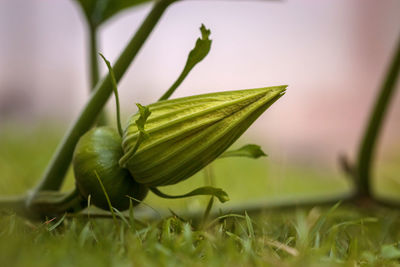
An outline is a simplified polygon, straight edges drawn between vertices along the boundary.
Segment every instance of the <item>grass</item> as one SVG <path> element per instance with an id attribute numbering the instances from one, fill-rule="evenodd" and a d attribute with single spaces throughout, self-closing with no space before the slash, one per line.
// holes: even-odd
<path id="1" fill-rule="evenodd" d="M 151 195 L 145 201 L 165 216 L 161 219 L 143 219 L 137 211 L 115 224 L 113 220 L 87 217 L 72 217 L 48 218 L 47 222 L 31 222 L 9 213 L 0 213 L 0 261 L 2 266 L 185 266 L 270 266 L 400 266 L 400 211 L 377 207 L 364 208 L 346 204 L 335 207 L 299 209 L 269 210 L 248 216 L 245 212 L 209 220 L 203 224 L 198 220 L 192 220 L 187 216 L 188 211 L 203 213 L 209 199 L 199 197 L 182 200 L 164 200 Z M 271 203 L 303 198 L 333 195 L 349 190 L 348 183 L 337 173 L 321 169 L 293 165 L 283 168 L 269 158 L 264 160 L 220 159 L 213 166 L 217 186 L 224 188 L 230 195 L 231 201 L 213 209 L 226 211 L 238 204 Z M 53 129 L 39 127 L 29 132 L 13 127 L 5 127 L 0 133 L 0 194 L 4 195 L 24 192 L 35 184 L 57 143 L 61 132 Z M 395 197 L 398 182 L 393 175 L 399 172 L 398 164 L 386 161 L 379 164 L 379 172 L 389 181 L 381 184 L 379 193 L 388 192 Z M 184 193 L 204 183 L 203 173 L 174 187 L 162 188 L 169 193 Z M 73 181 L 71 172 L 64 189 L 72 188 Z M 167 208 L 172 208 L 181 218 L 171 215 Z M 141 221 L 134 220 L 133 215 Z"/>
<path id="2" fill-rule="evenodd" d="M 163 220 L 149 222 L 142 225 L 120 220 L 118 229 L 111 220 L 105 220 L 85 218 L 68 218 L 59 223 L 60 218 L 40 224 L 34 224 L 12 215 L 0 216 L 0 260 L 4 266 L 189 266 L 303 266 L 340 266 L 344 264 L 350 266 L 398 266 L 400 258 L 400 232 L 398 226 L 400 222 L 400 213 L 387 210 L 378 210 L 366 213 L 349 207 L 341 207 L 334 211 L 315 208 L 308 210 L 294 210 L 290 212 L 275 212 L 260 214 L 251 218 L 244 214 L 215 221 L 203 229 L 196 228 L 191 224 L 174 217 L 170 217 Z"/>

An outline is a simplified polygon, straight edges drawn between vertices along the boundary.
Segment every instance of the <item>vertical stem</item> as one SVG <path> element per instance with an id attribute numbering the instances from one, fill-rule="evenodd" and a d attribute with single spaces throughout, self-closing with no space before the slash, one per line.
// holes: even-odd
<path id="1" fill-rule="evenodd" d="M 99 71 L 98 56 L 97 33 L 97 27 L 90 25 L 90 22 L 88 22 L 89 26 L 89 44 L 90 64 L 90 75 L 91 89 L 93 90 L 95 87 L 99 79 Z"/>
<path id="2" fill-rule="evenodd" d="M 58 147 L 49 164 L 40 182 L 36 188 L 32 193 L 33 198 L 37 192 L 43 190 L 56 190 L 60 189 L 69 166 L 72 159 L 73 152 L 80 137 L 91 127 L 112 93 L 112 86 L 109 74 L 105 78 L 98 83 L 89 100 L 76 121 L 73 124 Z M 119 57 L 114 66 L 115 79 L 119 81 L 122 77 L 146 40 L 154 28 L 164 12 L 169 5 L 177 0 L 164 0 L 157 1 L 149 14 Z"/>
<path id="3" fill-rule="evenodd" d="M 89 53 L 90 61 L 89 59 L 90 65 L 90 86 L 91 90 L 94 90 L 96 85 L 99 80 L 99 74 L 98 53 L 97 28 L 98 27 L 91 25 L 91 24 L 89 20 L 87 20 L 89 36 Z M 105 125 L 106 123 L 106 115 L 104 111 L 102 111 L 99 116 L 97 120 L 97 124 L 100 125 Z"/>
<path id="4" fill-rule="evenodd" d="M 392 61 L 388 69 L 386 76 L 376 100 L 374 107 L 371 112 L 359 149 L 357 163 L 358 193 L 362 196 L 371 196 L 371 172 L 376 145 L 382 126 L 389 105 L 396 88 L 396 82 L 398 77 L 400 66 L 400 38 L 397 43 L 397 47 L 393 56 Z"/>

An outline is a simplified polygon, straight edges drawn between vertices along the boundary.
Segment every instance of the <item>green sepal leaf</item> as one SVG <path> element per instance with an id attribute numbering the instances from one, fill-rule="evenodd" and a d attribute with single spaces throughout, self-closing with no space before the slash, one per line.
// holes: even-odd
<path id="1" fill-rule="evenodd" d="M 182 82 L 193 68 L 197 64 L 203 60 L 207 55 L 210 52 L 212 40 L 209 39 L 209 36 L 212 32 L 202 24 L 200 28 L 201 34 L 201 38 L 197 39 L 195 46 L 190 52 L 188 56 L 187 61 L 184 68 L 182 72 L 178 78 L 174 83 L 167 91 L 159 100 L 159 101 L 168 99 Z"/>
<path id="2" fill-rule="evenodd" d="M 206 57 L 210 50 L 212 41 L 209 38 L 211 31 L 204 26 L 204 24 L 202 24 L 200 28 L 201 33 L 202 37 L 197 39 L 195 46 L 190 52 L 188 58 L 185 68 L 192 69 L 196 64 L 200 62 Z"/>
<path id="3" fill-rule="evenodd" d="M 203 186 L 205 187 L 200 187 L 188 193 L 181 195 L 169 195 L 164 193 L 160 191 L 155 187 L 151 187 L 150 190 L 159 197 L 171 199 L 184 198 L 193 196 L 204 195 L 209 195 L 217 197 L 220 202 L 223 203 L 229 200 L 229 196 L 228 195 L 225 191 L 220 188 L 217 188 L 209 186 Z"/>
<path id="4" fill-rule="evenodd" d="M 79 3 L 82 9 L 89 24 L 93 26 L 93 27 L 97 27 L 113 16 L 120 12 L 132 7 L 151 1 L 152 0 L 74 0 Z"/>
<path id="5" fill-rule="evenodd" d="M 144 138 L 148 138 L 148 134 L 145 130 L 144 127 L 147 120 L 151 113 L 148 107 L 142 105 L 138 103 L 136 103 L 136 105 L 138 108 L 140 116 L 139 117 L 135 122 L 138 129 L 142 134 Z"/>
<path id="6" fill-rule="evenodd" d="M 264 153 L 259 145 L 252 144 L 248 144 L 238 149 L 234 150 L 227 151 L 222 154 L 221 155 L 219 158 L 232 157 L 246 157 L 256 159 L 260 157 L 263 157 L 268 155 Z"/>
<path id="7" fill-rule="evenodd" d="M 119 162 L 120 166 L 125 168 L 126 163 L 136 152 L 143 141 L 149 138 L 149 134 L 145 131 L 145 125 L 148 118 L 151 114 L 151 112 L 148 107 L 142 105 L 138 103 L 135 104 L 137 105 L 139 112 L 139 117 L 135 122 L 137 128 L 139 132 L 139 134 L 138 138 L 134 147 L 133 147 L 126 153 L 121 158 Z"/>

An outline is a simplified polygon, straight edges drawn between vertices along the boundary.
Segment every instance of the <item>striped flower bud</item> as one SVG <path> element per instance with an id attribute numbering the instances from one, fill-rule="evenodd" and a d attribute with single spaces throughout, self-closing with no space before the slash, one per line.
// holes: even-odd
<path id="1" fill-rule="evenodd" d="M 148 106 L 151 113 L 145 124 L 145 130 L 148 134 L 148 138 L 144 140 L 134 154 L 129 153 L 135 146 L 140 134 L 136 124 L 139 114 L 135 114 L 130 118 L 124 133 L 122 145 L 125 154 L 120 161 L 120 165 L 128 169 L 135 180 L 140 183 L 153 187 L 158 186 L 175 184 L 190 177 L 214 160 L 221 154 L 247 130 L 250 125 L 274 102 L 283 95 L 286 86 L 273 87 L 212 93 L 157 102 Z"/>

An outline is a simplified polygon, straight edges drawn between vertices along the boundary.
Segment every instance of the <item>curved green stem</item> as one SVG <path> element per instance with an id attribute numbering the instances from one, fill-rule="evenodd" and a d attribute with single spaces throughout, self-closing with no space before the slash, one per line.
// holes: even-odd
<path id="1" fill-rule="evenodd" d="M 18 196 L 0 197 L 0 210 L 8 210 L 14 212 L 19 215 L 27 218 L 36 220 L 48 216 L 52 216 L 68 212 L 77 212 L 86 207 L 86 202 L 80 195 L 76 189 L 68 193 L 63 193 L 56 191 L 42 191 L 36 194 L 34 198 L 30 200 L 30 207 L 26 207 L 26 196 Z"/>
<path id="2" fill-rule="evenodd" d="M 2 196 L 0 199 L 0 210 L 9 210 L 21 215 L 25 215 L 28 212 L 25 204 L 26 196 Z"/>
<path id="3" fill-rule="evenodd" d="M 177 79 L 169 89 L 160 97 L 158 101 L 167 100 L 175 91 L 184 80 L 193 68 L 206 57 L 210 50 L 212 41 L 209 38 L 211 31 L 202 24 L 200 28 L 201 33 L 202 37 L 197 39 L 195 46 L 190 52 L 183 70 Z"/>
<path id="4" fill-rule="evenodd" d="M 190 68 L 185 68 L 177 79 L 173 84 L 158 100 L 158 101 L 167 100 L 176 90 L 179 86 L 185 79 L 189 73 L 190 71 L 194 66 Z"/>
<path id="5" fill-rule="evenodd" d="M 209 186 L 203 186 L 205 187 L 200 187 L 188 193 L 180 195 L 169 195 L 164 193 L 160 191 L 155 187 L 150 187 L 149 189 L 155 194 L 160 197 L 170 199 L 176 199 L 202 195 L 209 195 L 217 197 L 221 203 L 223 203 L 229 200 L 229 198 L 226 192 L 219 188 L 217 188 Z"/>
<path id="6" fill-rule="evenodd" d="M 117 84 L 113 70 L 109 61 L 100 53 L 100 55 L 103 59 L 106 64 L 109 71 L 109 74 L 111 78 L 113 90 L 114 92 L 116 104 L 116 111 L 117 127 L 120 137 L 124 136 L 123 135 L 123 132 L 121 123 L 120 114 L 120 105 L 118 91 Z"/>
<path id="7" fill-rule="evenodd" d="M 64 138 L 58 147 L 49 164 L 40 182 L 32 194 L 33 198 L 39 191 L 46 190 L 59 190 L 64 180 L 65 175 L 71 162 L 74 149 L 81 136 L 90 129 L 93 124 L 112 93 L 112 86 L 109 74 L 104 79 L 99 82 L 86 105 L 77 119 L 72 126 L 67 132 Z M 178 0 L 164 0 L 156 2 L 153 8 L 136 33 L 119 57 L 114 66 L 115 80 L 119 81 L 122 77 L 146 40 L 154 28 L 168 6 Z M 28 199 L 28 206 L 30 201 Z"/>
<path id="8" fill-rule="evenodd" d="M 357 174 L 359 195 L 364 196 L 371 196 L 371 173 L 376 145 L 388 107 L 396 88 L 396 84 L 400 68 L 400 40 L 399 40 L 393 57 L 386 76 L 369 118 L 369 120 L 362 139 L 359 149 L 357 163 Z"/>
<path id="9" fill-rule="evenodd" d="M 62 214 L 66 212 L 78 212 L 86 207 L 86 201 L 80 195 L 77 189 L 75 189 L 67 193 L 55 191 L 42 191 L 35 195 L 35 197 L 31 200 L 30 204 L 30 209 L 42 217 L 55 215 Z"/>

